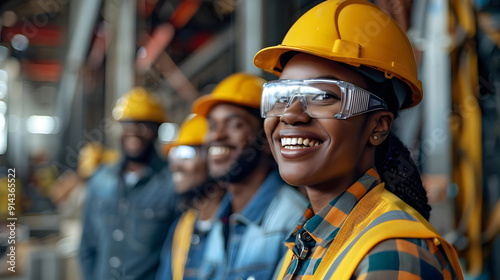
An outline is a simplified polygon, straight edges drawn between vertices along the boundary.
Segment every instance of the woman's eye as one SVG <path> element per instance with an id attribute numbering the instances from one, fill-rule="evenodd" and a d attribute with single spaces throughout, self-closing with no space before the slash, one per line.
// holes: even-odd
<path id="1" fill-rule="evenodd" d="M 340 100 L 340 98 L 336 95 L 329 93 L 321 93 L 316 95 L 311 99 L 314 101 L 325 101 L 330 100 L 328 101 Z"/>
<path id="2" fill-rule="evenodd" d="M 281 96 L 280 98 L 279 96 L 276 102 L 277 103 L 286 103 L 284 104 L 288 103 L 289 98 L 285 96 Z"/>

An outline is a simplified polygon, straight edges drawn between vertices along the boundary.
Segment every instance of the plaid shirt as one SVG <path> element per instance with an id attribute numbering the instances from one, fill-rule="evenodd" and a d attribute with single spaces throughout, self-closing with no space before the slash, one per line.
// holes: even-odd
<path id="1" fill-rule="evenodd" d="M 372 168 L 367 172 L 345 192 L 333 200 L 315 215 L 311 208 L 307 209 L 299 225 L 285 242 L 286 246 L 293 251 L 294 256 L 283 279 L 304 280 L 311 279 L 329 247 L 339 231 L 342 225 L 358 201 L 369 191 L 381 182 L 378 173 Z M 432 240 L 420 239 L 389 239 L 375 246 L 363 259 L 358 266 L 351 279 L 457 279 L 443 249 L 435 245 Z"/>

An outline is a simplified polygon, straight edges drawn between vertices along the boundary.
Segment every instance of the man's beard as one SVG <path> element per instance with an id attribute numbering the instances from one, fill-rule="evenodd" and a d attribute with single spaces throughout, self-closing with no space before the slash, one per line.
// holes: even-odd
<path id="1" fill-rule="evenodd" d="M 219 196 L 223 190 L 213 179 L 209 178 L 208 180 L 178 195 L 178 206 L 179 210 L 184 211 L 188 209 L 193 208 L 199 209 L 199 207 L 203 200 L 207 199 L 211 199 Z"/>
<path id="2" fill-rule="evenodd" d="M 139 154 L 133 156 L 128 154 L 123 148 L 123 145 L 122 147 L 122 151 L 125 157 L 125 161 L 130 161 L 138 163 L 147 163 L 152 157 L 156 152 L 154 144 L 154 141 L 150 141 L 146 143 L 146 144 Z"/>
<path id="3" fill-rule="evenodd" d="M 262 156 L 263 144 L 258 136 L 249 146 L 244 149 L 242 153 L 235 162 L 229 169 L 225 174 L 217 177 L 213 177 L 214 180 L 219 182 L 226 183 L 237 183 L 241 182 L 249 176 L 257 167 Z"/>

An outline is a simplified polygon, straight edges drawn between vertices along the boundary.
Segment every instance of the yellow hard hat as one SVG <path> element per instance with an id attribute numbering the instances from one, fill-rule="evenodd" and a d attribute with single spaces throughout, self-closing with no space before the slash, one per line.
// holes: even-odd
<path id="1" fill-rule="evenodd" d="M 291 51 L 306 53 L 358 67 L 364 65 L 378 70 L 384 73 L 386 78 L 396 77 L 406 83 L 411 89 L 411 95 L 401 109 L 417 105 L 422 99 L 422 85 L 417 76 L 417 68 L 412 47 L 405 33 L 392 18 L 375 5 L 363 0 L 329 0 L 319 4 L 308 11 L 297 20 L 288 32 L 280 45 L 266 48 L 258 52 L 254 58 L 254 64 L 267 72 L 280 76 L 283 67 L 280 63 L 280 57 L 285 53 Z"/>
<path id="2" fill-rule="evenodd" d="M 135 87 L 125 95 L 118 99 L 114 108 L 113 107 L 112 115 L 115 120 L 121 121 L 125 121 L 129 120 L 134 121 L 148 121 L 158 123 L 162 123 L 166 121 L 166 116 L 160 102 L 150 93 L 145 89 L 141 87 Z"/>
<path id="3" fill-rule="evenodd" d="M 105 149 L 101 143 L 97 142 L 89 142 L 82 147 L 79 153 L 77 173 L 84 179 L 90 177 L 101 164 L 106 163 L 111 164 L 117 162 L 119 156 L 118 151 Z"/>
<path id="4" fill-rule="evenodd" d="M 216 105 L 223 103 L 228 103 L 245 106 L 253 108 L 260 109 L 260 104 L 263 84 L 267 81 L 259 77 L 251 74 L 243 73 L 235 73 L 226 78 L 217 85 L 211 94 L 205 95 L 198 98 L 193 104 L 192 111 L 196 114 L 206 117 L 209 111 Z"/>
<path id="5" fill-rule="evenodd" d="M 171 148 L 178 146 L 184 145 L 189 146 L 201 146 L 205 135 L 208 130 L 208 126 L 205 117 L 198 115 L 194 114 L 190 114 L 184 121 L 181 125 L 177 139 L 174 142 L 164 145 L 163 150 L 164 154 L 167 155 Z"/>
<path id="6" fill-rule="evenodd" d="M 185 145 L 192 146 L 198 146 L 203 144 L 203 140 L 208 128 L 206 120 L 203 116 L 193 114 L 193 115 L 188 116 L 188 118 L 182 123 L 179 131 L 179 135 L 177 139 L 174 143 L 175 146 Z"/>

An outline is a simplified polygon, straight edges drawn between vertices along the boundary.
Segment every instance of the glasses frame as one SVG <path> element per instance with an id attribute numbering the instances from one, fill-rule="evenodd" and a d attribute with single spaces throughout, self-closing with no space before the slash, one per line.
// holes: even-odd
<path id="1" fill-rule="evenodd" d="M 345 119 L 365 113 L 377 110 L 388 110 L 387 104 L 384 100 L 372 93 L 356 85 L 345 81 L 333 79 L 322 78 L 320 79 L 296 79 L 298 80 L 287 79 L 277 80 L 268 82 L 263 85 L 261 104 L 261 118 L 272 117 L 281 117 L 296 99 L 300 101 L 302 106 L 311 118 L 320 118 L 315 116 L 308 110 L 306 99 L 306 95 L 316 95 L 321 93 L 319 92 L 329 93 L 318 89 L 318 92 L 309 94 L 305 93 L 295 93 L 290 95 L 286 105 L 282 113 L 272 115 L 268 115 L 269 111 L 267 108 L 274 108 L 275 100 L 272 107 L 269 106 L 269 99 L 276 95 L 276 87 L 292 87 L 309 86 L 316 84 L 332 84 L 338 86 L 341 91 L 340 101 L 341 103 L 338 113 L 333 114 L 331 118 L 338 119 Z"/>

